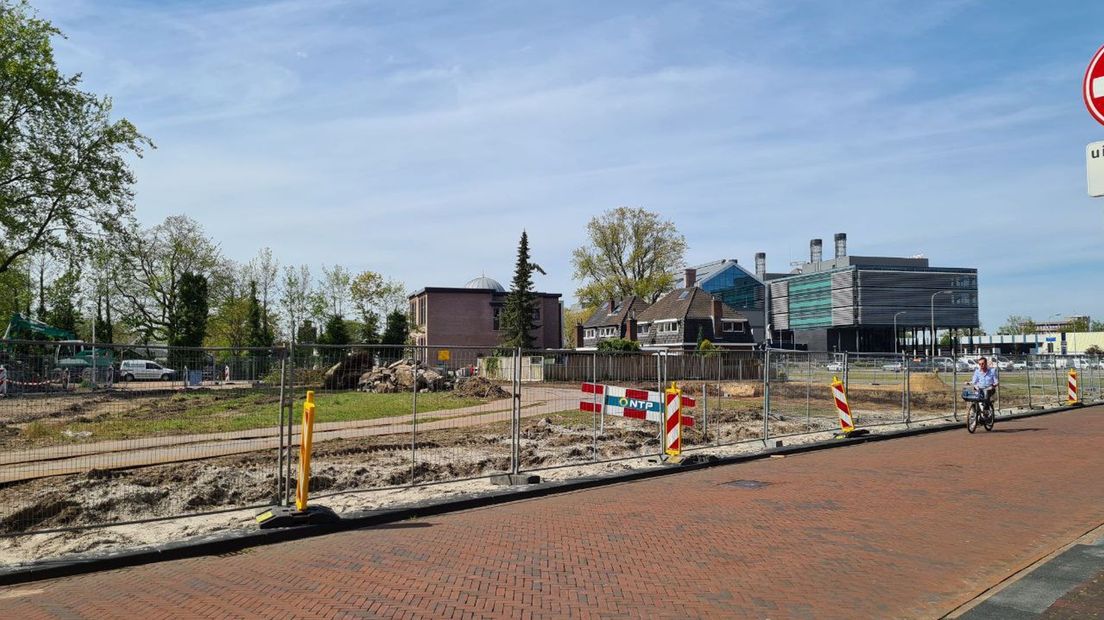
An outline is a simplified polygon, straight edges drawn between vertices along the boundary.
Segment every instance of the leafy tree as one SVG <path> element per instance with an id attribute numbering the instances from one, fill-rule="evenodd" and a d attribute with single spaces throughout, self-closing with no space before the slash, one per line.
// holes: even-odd
<path id="1" fill-rule="evenodd" d="M 1099 356 L 1104 355 L 1104 349 L 1097 345 L 1091 345 L 1085 349 L 1084 353 L 1088 355 Z"/>
<path id="2" fill-rule="evenodd" d="M 288 321 L 288 339 L 293 344 L 300 341 L 309 342 L 315 342 L 317 337 L 315 329 L 315 335 L 306 340 L 300 340 L 300 330 L 305 318 L 309 315 L 310 311 L 308 301 L 310 296 L 312 277 L 308 266 L 302 264 L 298 268 L 289 265 L 285 267 L 281 284 L 280 299 L 280 304 Z"/>
<path id="3" fill-rule="evenodd" d="M 1036 325 L 1030 318 L 1018 315 L 1010 315 L 1004 324 L 998 330 L 997 334 L 1032 334 L 1036 333 Z"/>
<path id="4" fill-rule="evenodd" d="M 257 348 L 271 347 L 273 343 L 271 332 L 264 323 L 262 315 L 262 308 L 257 296 L 257 285 L 255 281 L 250 281 L 250 292 L 247 301 L 247 346 Z"/>
<path id="5" fill-rule="evenodd" d="M 509 294 L 507 296 L 501 319 L 503 347 L 531 349 L 533 345 L 533 338 L 531 333 L 534 328 L 533 315 L 536 305 L 536 298 L 533 292 L 532 271 L 534 266 L 530 260 L 527 232 L 523 231 L 519 242 L 514 276 Z"/>
<path id="6" fill-rule="evenodd" d="M 34 292 L 31 276 L 29 260 L 21 259 L 14 264 L 12 269 L 0 274 L 0 335 L 11 314 L 18 313 L 29 315 L 28 308 L 33 304 Z"/>
<path id="7" fill-rule="evenodd" d="M 168 343 L 171 347 L 198 347 L 203 345 L 207 330 L 209 307 L 207 278 L 200 274 L 185 272 L 180 277 L 178 284 L 178 292 L 175 298 L 175 305 L 171 313 Z M 170 365 L 178 369 L 188 366 L 192 369 L 202 367 L 205 363 L 196 352 L 188 351 L 170 350 Z"/>
<path id="8" fill-rule="evenodd" d="M 172 309 L 177 306 L 181 273 L 189 273 L 206 277 L 208 281 L 209 298 L 218 300 L 219 306 L 240 296 L 231 292 L 237 281 L 234 266 L 225 264 L 216 245 L 207 238 L 201 225 L 187 216 L 168 216 L 164 222 L 145 231 L 129 231 L 120 238 L 121 250 L 118 255 L 128 262 L 119 272 L 130 277 L 118 279 L 116 290 L 125 302 L 128 320 L 146 342 L 167 340 L 172 329 Z"/>
<path id="9" fill-rule="evenodd" d="M 406 314 L 400 310 L 394 310 L 387 315 L 385 328 L 381 340 L 383 345 L 402 345 L 406 343 L 409 333 L 408 319 Z"/>
<path id="10" fill-rule="evenodd" d="M 576 334 L 575 325 L 582 324 L 594 313 L 594 308 L 569 308 L 565 307 L 563 313 L 563 341 L 567 348 L 575 348 L 583 345 L 581 342 L 576 342 Z"/>
<path id="11" fill-rule="evenodd" d="M 50 22 L 35 17 L 27 3 L 0 0 L 0 240 L 0 274 L 10 270 L 20 258 L 34 252 L 86 247 L 87 239 L 116 229 L 131 218 L 134 176 L 127 163 L 130 155 L 140 156 L 150 142 L 126 119 L 111 121 L 111 100 L 80 90 L 80 75 L 66 76 L 57 69 L 50 39 L 61 34 Z"/>
<path id="12" fill-rule="evenodd" d="M 173 314 L 173 337 L 169 344 L 175 346 L 199 347 L 203 345 L 207 327 L 209 309 L 208 288 L 208 282 L 205 276 L 190 272 L 186 272 L 181 275 L 179 282 L 179 291 L 176 301 L 176 308 Z"/>
<path id="13" fill-rule="evenodd" d="M 372 344 L 379 342 L 380 316 L 384 316 L 393 311 L 401 309 L 406 299 L 405 287 L 401 282 L 386 279 L 379 273 L 369 270 L 360 273 L 352 279 L 349 289 L 352 303 L 357 312 L 360 323 L 358 338 L 360 342 Z"/>
<path id="14" fill-rule="evenodd" d="M 1098 321 L 1092 321 L 1090 328 L 1090 332 L 1091 331 L 1095 332 L 1104 331 L 1104 322 Z"/>
<path id="15" fill-rule="evenodd" d="M 676 271 L 684 265 L 684 256 L 687 246 L 685 239 L 677 230 L 673 222 L 661 219 L 658 214 L 640 208 L 618 207 L 590 220 L 587 227 L 589 243 L 573 251 L 574 278 L 584 283 L 575 293 L 584 306 L 599 306 L 604 300 L 625 298 L 635 294 L 652 304 L 674 284 Z"/>
<path id="16" fill-rule="evenodd" d="M 1061 331 L 1072 332 L 1085 332 L 1089 331 L 1089 321 L 1088 317 L 1077 317 L 1067 322 L 1066 327 Z"/>
<path id="17" fill-rule="evenodd" d="M 55 327 L 77 334 L 79 324 L 81 320 L 78 308 L 80 304 L 79 298 L 80 275 L 74 264 L 72 265 L 51 283 L 46 292 L 49 310 L 46 314 L 45 322 Z"/>
<path id="18" fill-rule="evenodd" d="M 344 315 L 345 307 L 349 300 L 352 278 L 350 272 L 339 264 L 329 268 L 323 265 L 322 270 L 323 274 L 318 293 L 325 304 L 326 311 L 329 316 Z"/>
<path id="19" fill-rule="evenodd" d="M 320 339 L 320 343 L 330 345 L 344 345 L 349 344 L 351 340 L 345 320 L 341 315 L 334 314 L 330 316 L 325 325 L 324 331 Z"/>
<path id="20" fill-rule="evenodd" d="M 597 346 L 597 351 L 610 352 L 632 352 L 641 350 L 641 346 L 639 342 L 627 339 L 619 338 L 613 338 L 600 341 Z"/>
<path id="21" fill-rule="evenodd" d="M 314 343 L 318 342 L 318 332 L 317 328 L 311 320 L 307 319 L 300 324 L 295 331 L 295 342 L 310 343 Z"/>

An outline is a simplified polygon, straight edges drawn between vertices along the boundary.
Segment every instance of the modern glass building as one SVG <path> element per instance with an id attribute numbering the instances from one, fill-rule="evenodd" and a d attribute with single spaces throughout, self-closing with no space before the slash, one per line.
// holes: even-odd
<path id="1" fill-rule="evenodd" d="M 776 344 L 818 351 L 894 351 L 894 328 L 898 338 L 908 333 L 914 337 L 930 330 L 934 320 L 935 330 L 979 328 L 977 270 L 972 268 L 932 268 L 927 258 L 866 257 L 846 255 L 846 236 L 841 234 L 836 239 L 837 257 L 829 260 L 819 260 L 819 240 L 815 240 L 810 261 L 790 275 L 770 279 L 770 320 Z"/>
<path id="2" fill-rule="evenodd" d="M 748 318 L 754 341 L 762 343 L 764 327 L 764 304 L 765 288 L 762 280 L 739 265 L 736 259 L 723 259 L 690 268 L 696 275 L 696 285 L 738 312 Z"/>

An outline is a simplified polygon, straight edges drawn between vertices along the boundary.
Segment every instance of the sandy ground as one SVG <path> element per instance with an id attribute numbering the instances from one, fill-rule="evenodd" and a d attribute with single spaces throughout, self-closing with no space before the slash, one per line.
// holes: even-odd
<path id="1" fill-rule="evenodd" d="M 164 521 L 92 528 L 65 532 L 17 535 L 9 528 L 0 539 L 0 567 L 85 553 L 130 550 L 228 531 L 254 530 L 254 508 L 191 517 L 174 515 L 269 503 L 275 491 L 275 453 L 262 453 L 116 472 L 99 472 L 42 479 L 0 490 L 1 504 L 15 504 L 16 510 L 5 515 L 0 528 L 18 525 L 40 529 L 156 517 L 174 517 Z M 510 467 L 509 423 L 475 428 L 456 428 L 427 433 L 419 441 L 416 460 L 412 463 L 408 445 L 395 444 L 395 437 L 339 440 L 317 447 L 312 466 L 312 499 L 341 513 L 386 508 L 501 489 L 484 478 L 429 484 L 423 483 L 504 472 Z M 596 433 L 591 426 L 543 418 L 523 422 L 521 450 L 523 470 L 537 470 L 545 480 L 558 480 L 658 467 L 647 458 L 659 452 L 654 426 L 621 419 L 608 419 L 604 433 Z M 689 452 L 722 456 L 756 453 L 765 449 L 760 436 L 762 422 L 755 411 L 714 411 L 709 437 L 688 429 L 685 438 Z M 828 426 L 822 418 L 809 425 L 798 419 L 772 420 L 771 448 L 777 440 L 792 445 L 829 439 L 833 432 L 815 432 Z M 914 423 L 912 427 L 944 423 L 948 417 Z M 723 446 L 693 447 L 704 442 L 740 442 Z M 903 424 L 880 426 L 874 432 L 904 428 Z M 638 456 L 615 461 L 594 463 L 595 447 L 600 460 Z M 409 486 L 412 468 L 418 486 Z"/>

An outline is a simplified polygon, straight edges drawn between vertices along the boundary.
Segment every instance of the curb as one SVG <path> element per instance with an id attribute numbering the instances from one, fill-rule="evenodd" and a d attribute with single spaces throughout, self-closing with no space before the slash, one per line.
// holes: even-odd
<path id="1" fill-rule="evenodd" d="M 426 500 L 399 508 L 348 513 L 337 523 L 204 536 L 166 544 L 115 553 L 70 556 L 0 570 L 0 586 L 142 565 L 157 562 L 231 553 L 250 547 L 279 543 L 501 504 L 686 472 L 765 459 L 778 455 L 791 455 L 947 431 L 963 427 L 964 422 L 948 422 L 920 428 L 907 429 L 843 439 L 833 439 L 797 445 L 776 447 L 752 454 L 717 457 L 690 452 L 685 463 L 674 467 L 663 467 L 545 483 L 522 489 L 485 492 L 447 501 Z M 1074 406 L 1023 412 L 1000 417 L 997 421 L 1022 419 L 1079 409 L 1083 406 Z"/>

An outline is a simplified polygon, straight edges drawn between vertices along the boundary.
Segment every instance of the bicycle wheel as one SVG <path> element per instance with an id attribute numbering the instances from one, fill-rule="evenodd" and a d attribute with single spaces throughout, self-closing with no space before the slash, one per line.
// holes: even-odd
<path id="1" fill-rule="evenodd" d="M 986 409 L 986 411 L 983 422 L 985 428 L 987 432 L 992 430 L 995 422 L 995 412 L 990 404 Z"/>
<path id="2" fill-rule="evenodd" d="M 976 403 L 971 403 L 968 413 L 967 420 L 967 429 L 969 433 L 973 434 L 976 430 L 978 422 L 978 408 Z"/>

